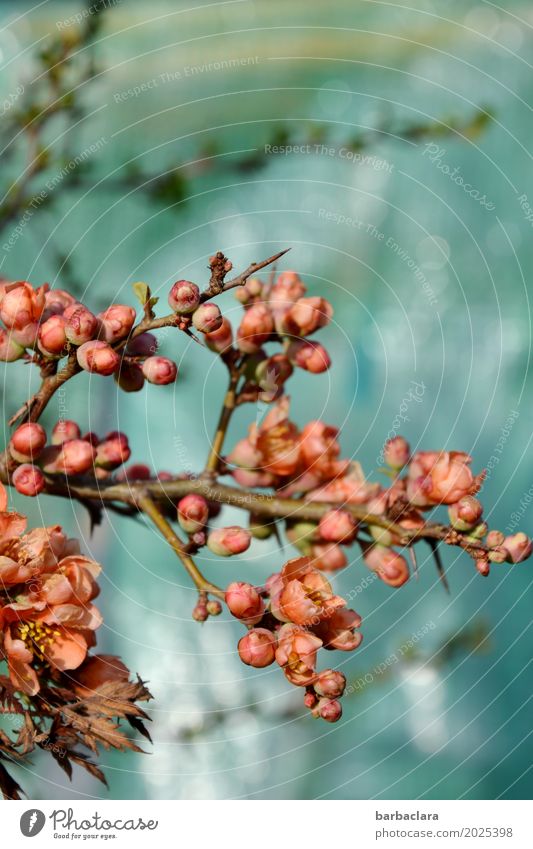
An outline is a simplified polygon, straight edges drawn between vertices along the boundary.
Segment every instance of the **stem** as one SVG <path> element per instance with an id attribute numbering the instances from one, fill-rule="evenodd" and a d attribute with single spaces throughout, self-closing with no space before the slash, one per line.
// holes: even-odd
<path id="1" fill-rule="evenodd" d="M 199 593 L 209 593 L 224 601 L 224 593 L 222 589 L 206 580 L 186 550 L 183 543 L 176 534 L 170 524 L 162 513 L 157 505 L 147 493 L 140 493 L 136 499 L 137 507 L 149 517 L 178 556 L 184 567 L 193 581 Z"/>
<path id="2" fill-rule="evenodd" d="M 225 437 L 230 420 L 236 405 L 236 391 L 238 382 L 240 378 L 240 370 L 232 368 L 230 372 L 230 382 L 225 396 L 216 431 L 210 450 L 205 469 L 207 476 L 215 477 L 219 469 L 221 458 L 221 453 Z"/>
<path id="3" fill-rule="evenodd" d="M 59 479 L 47 481 L 45 492 L 49 494 L 86 501 L 105 503 L 117 502 L 122 504 L 139 506 L 139 500 L 144 494 L 151 502 L 174 501 L 190 493 L 200 494 L 210 501 L 235 506 L 253 514 L 273 518 L 319 522 L 323 515 L 333 508 L 338 508 L 340 504 L 328 502 L 309 502 L 302 499 L 294 499 L 259 493 L 253 490 L 228 486 L 199 477 L 195 479 L 177 479 L 166 481 L 116 483 L 101 481 L 96 483 L 90 480 L 77 482 L 72 477 L 66 483 Z M 350 513 L 361 525 L 373 525 L 385 528 L 399 537 L 404 545 L 410 545 L 422 539 L 442 541 L 446 544 L 460 547 L 471 553 L 483 554 L 490 551 L 483 543 L 468 539 L 449 526 L 427 521 L 420 529 L 408 530 L 384 516 L 369 513 L 364 505 L 346 504 L 342 505 L 343 510 Z M 0 480 L 10 485 L 8 470 L 0 465 Z"/>

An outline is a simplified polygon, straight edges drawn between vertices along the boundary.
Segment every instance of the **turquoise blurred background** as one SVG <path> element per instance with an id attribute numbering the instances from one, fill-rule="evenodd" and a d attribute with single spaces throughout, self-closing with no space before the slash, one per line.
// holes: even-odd
<path id="1" fill-rule="evenodd" d="M 242 0 L 208 3 L 121 1 L 108 8 L 97 48 L 101 72 L 81 95 L 93 115 L 69 131 L 79 151 L 104 138 L 92 165 L 92 186 L 58 193 L 53 207 L 33 217 L 0 270 L 8 278 L 65 285 L 54 258 L 58 249 L 67 256 L 83 297 L 94 310 L 114 301 L 135 304 L 130 283 L 144 279 L 165 302 L 169 285 L 179 277 L 205 282 L 208 255 L 221 248 L 238 269 L 290 245 L 280 268 L 297 268 L 313 294 L 324 294 L 335 305 L 334 323 L 321 334 L 335 365 L 326 375 L 297 374 L 290 383 L 293 418 L 301 425 L 316 417 L 341 426 L 343 452 L 360 460 L 369 476 L 378 480 L 379 453 L 389 432 L 399 429 L 415 446 L 469 451 L 476 470 L 491 466 L 482 496 L 488 521 L 499 529 L 533 530 L 531 448 L 533 395 L 530 372 L 532 231 L 524 203 L 533 203 L 531 74 L 533 6 L 524 0 L 497 5 L 469 0 L 415 3 L 416 10 L 395 2 Z M 240 629 L 224 615 L 201 626 L 189 619 L 195 596 L 174 557 L 149 526 L 110 515 L 91 537 L 84 509 L 43 497 L 37 503 L 19 500 L 33 523 L 61 521 L 104 566 L 100 605 L 105 616 L 98 647 L 117 653 L 150 684 L 153 744 L 148 755 L 101 755 L 111 789 L 78 772 L 72 784 L 44 757 L 17 774 L 32 798 L 529 798 L 533 788 L 531 748 L 531 564 L 496 566 L 485 580 L 456 549 L 443 552 L 452 594 L 445 595 L 427 550 L 419 554 L 420 577 L 397 591 L 375 581 L 364 587 L 365 569 L 356 561 L 334 581 L 363 617 L 364 644 L 354 655 L 331 656 L 353 684 L 340 724 L 313 723 L 276 669 L 248 670 L 234 652 Z M 169 332 L 161 348 L 180 363 L 180 376 L 174 388 L 149 387 L 141 396 L 118 394 L 114 382 L 83 375 L 65 388 L 63 415 L 76 417 L 84 430 L 125 429 L 137 460 L 175 472 L 202 468 L 226 383 L 222 367 L 210 353 Z M 2 96 L 32 77 L 32 49 L 82 8 L 74 3 L 2 3 L 0 29 Z M 234 578 L 261 581 L 295 551 L 268 540 L 230 564 L 205 555 L 199 562 L 218 584 Z M 150 175 L 177 166 L 194 177 L 179 204 L 151 200 L 143 190 L 116 187 L 133 166 Z M 481 107 L 494 115 L 483 133 L 406 139 L 395 137 L 406 125 L 469 119 Z M 12 414 L 38 377 L 19 364 L 2 369 L 3 405 Z M 327 150 L 281 154 L 264 152 L 281 125 L 302 144 L 325 126 Z M 342 154 L 346 139 L 384 126 L 361 159 Z M 486 639 L 478 652 L 475 641 L 448 655 L 439 649 L 468 629 L 480 629 Z M 245 405 L 234 418 L 227 446 L 242 436 L 258 411 Z M 222 304 L 228 317 L 237 317 L 241 308 L 229 293 Z M 409 640 L 418 653 L 408 662 L 394 660 Z M 224 509 L 224 524 L 243 521 L 239 510 Z M 262 167 L 235 168 L 246 152 Z M 53 401 L 44 420 L 51 425 L 59 415 Z"/>

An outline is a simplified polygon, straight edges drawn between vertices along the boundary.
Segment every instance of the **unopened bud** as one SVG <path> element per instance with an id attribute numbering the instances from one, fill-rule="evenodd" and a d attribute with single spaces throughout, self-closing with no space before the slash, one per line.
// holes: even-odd
<path id="1" fill-rule="evenodd" d="M 98 320 L 94 314 L 81 304 L 75 304 L 66 308 L 63 314 L 65 322 L 65 335 L 67 340 L 72 344 L 78 346 L 83 344 L 95 338 L 98 328 Z"/>
<path id="2" fill-rule="evenodd" d="M 69 420 L 61 420 L 56 423 L 52 431 L 51 440 L 52 445 L 59 445 L 68 440 L 77 439 L 81 438 L 81 432 L 79 427 L 76 422 Z"/>
<path id="3" fill-rule="evenodd" d="M 45 484 L 45 479 L 41 470 L 33 465 L 29 464 L 22 464 L 12 473 L 12 482 L 18 492 L 26 496 L 33 497 L 37 496 L 44 488 Z"/>
<path id="4" fill-rule="evenodd" d="M 497 530 L 492 530 L 487 534 L 485 542 L 488 548 L 495 548 L 503 546 L 505 539 L 505 535 L 501 531 Z"/>
<path id="5" fill-rule="evenodd" d="M 409 462 L 410 456 L 410 448 L 409 444 L 404 437 L 398 435 L 388 440 L 385 444 L 383 452 L 384 462 L 394 470 L 400 470 Z"/>
<path id="6" fill-rule="evenodd" d="M 488 576 L 490 572 L 490 563 L 488 559 L 483 558 L 475 560 L 476 570 L 484 577 Z"/>
<path id="7" fill-rule="evenodd" d="M 207 546 L 211 551 L 219 556 L 231 556 L 242 553 L 249 548 L 251 540 L 251 535 L 247 530 L 238 526 L 230 526 L 212 530 L 209 534 L 207 540 Z"/>
<path id="8" fill-rule="evenodd" d="M 329 510 L 321 519 L 319 525 L 319 533 L 322 539 L 331 542 L 342 542 L 346 544 L 352 541 L 356 535 L 358 526 L 350 514 L 342 510 Z"/>
<path id="9" fill-rule="evenodd" d="M 249 625 L 255 625 L 260 621 L 264 613 L 264 603 L 258 591 L 251 584 L 244 582 L 232 582 L 227 588 L 225 594 L 225 601 L 228 608 L 234 617 L 243 621 Z"/>
<path id="10" fill-rule="evenodd" d="M 43 354 L 50 356 L 59 356 L 63 353 L 67 343 L 67 339 L 65 331 L 66 325 L 65 318 L 61 315 L 53 315 L 40 326 L 38 338 L 38 347 Z"/>
<path id="11" fill-rule="evenodd" d="M 25 423 L 17 428 L 12 435 L 9 444 L 9 451 L 14 460 L 20 463 L 25 463 L 37 459 L 41 454 L 46 444 L 46 433 L 43 427 L 37 423 Z"/>
<path id="12" fill-rule="evenodd" d="M 200 289 L 196 284 L 186 280 L 178 280 L 172 287 L 168 296 L 168 302 L 172 310 L 180 314 L 189 314 L 194 312 L 200 304 Z"/>
<path id="13" fill-rule="evenodd" d="M 246 310 L 239 327 L 237 331 L 237 345 L 240 350 L 245 353 L 253 353 L 259 349 L 262 345 L 268 341 L 274 329 L 274 322 L 273 317 L 267 305 L 260 303 L 256 303 Z"/>
<path id="14" fill-rule="evenodd" d="M 61 472 L 67 475 L 76 475 L 83 474 L 92 469 L 96 454 L 96 449 L 86 441 L 81 439 L 74 439 L 61 444 L 59 453 L 55 462 L 55 467 L 57 472 Z"/>
<path id="15" fill-rule="evenodd" d="M 178 504 L 178 520 L 180 525 L 183 530 L 190 534 L 194 533 L 203 529 L 207 522 L 209 517 L 209 508 L 206 499 L 201 495 L 190 493 L 182 498 Z"/>
<path id="16" fill-rule="evenodd" d="M 192 319 L 193 325 L 199 332 L 206 333 L 212 333 L 220 328 L 223 322 L 223 318 L 217 305 L 213 303 L 205 303 L 198 307 L 193 314 Z"/>
<path id="17" fill-rule="evenodd" d="M 483 507 L 477 498 L 468 495 L 463 497 L 458 501 L 450 506 L 448 510 L 451 525 L 457 530 L 464 532 L 473 530 L 478 524 L 481 518 L 483 511 Z"/>
<path id="18" fill-rule="evenodd" d="M 331 360 L 327 351 L 321 344 L 312 342 L 308 340 L 297 340 L 292 342 L 288 349 L 287 354 L 291 362 L 298 367 L 311 373 L 317 374 L 322 373 L 329 369 L 331 364 Z"/>
<path id="19" fill-rule="evenodd" d="M 231 323 L 225 318 L 223 318 L 221 326 L 216 330 L 211 333 L 205 333 L 204 340 L 208 348 L 213 351 L 220 354 L 223 353 L 231 347 L 233 342 L 233 333 Z"/>
<path id="20" fill-rule="evenodd" d="M 77 360 L 82 369 L 91 373 L 108 376 L 114 373 L 117 369 L 120 363 L 120 357 L 106 342 L 100 341 L 89 341 L 80 346 L 77 351 Z"/>
<path id="21" fill-rule="evenodd" d="M 192 618 L 196 621 L 202 622 L 206 621 L 209 615 L 206 602 L 204 600 L 200 599 L 193 609 L 192 614 Z"/>
<path id="22" fill-rule="evenodd" d="M 238 647 L 239 656 L 245 664 L 258 668 L 263 668 L 272 664 L 275 658 L 275 651 L 276 641 L 272 632 L 264 628 L 254 628 L 239 640 Z"/>
<path id="23" fill-rule="evenodd" d="M 340 672 L 332 669 L 328 669 L 319 673 L 314 684 L 314 689 L 318 695 L 332 699 L 342 696 L 346 685 L 346 677 Z"/>
<path id="24" fill-rule="evenodd" d="M 142 390 L 144 386 L 145 378 L 141 367 L 135 363 L 130 363 L 123 360 L 118 371 L 115 372 L 114 379 L 123 391 L 128 392 L 136 392 Z"/>
<path id="25" fill-rule="evenodd" d="M 222 607 L 221 603 L 217 600 L 209 600 L 206 605 L 207 611 L 210 616 L 216 616 L 220 615 L 222 611 Z"/>
<path id="26" fill-rule="evenodd" d="M 531 556 L 533 545 L 531 539 L 522 532 L 517 533 L 506 537 L 503 543 L 503 546 L 508 553 L 510 561 L 514 563 L 522 562 Z"/>
<path id="27" fill-rule="evenodd" d="M 158 348 L 158 341 L 155 335 L 148 332 L 140 334 L 129 340 L 126 349 L 126 354 L 132 356 L 146 357 L 155 354 Z"/>
<path id="28" fill-rule="evenodd" d="M 156 385 L 166 385 L 175 382 L 178 373 L 176 364 L 171 360 L 164 357 L 154 356 L 146 359 L 142 366 L 142 372 L 147 381 Z"/>
<path id="29" fill-rule="evenodd" d="M 0 328 L 0 361 L 5 362 L 13 362 L 20 358 L 24 353 L 25 346 L 18 343 L 13 337 L 12 333 Z"/>
<path id="30" fill-rule="evenodd" d="M 316 715 L 328 722 L 335 723 L 342 717 L 342 706 L 336 699 L 330 700 L 326 698 L 321 698 L 318 703 L 315 709 Z"/>
<path id="31" fill-rule="evenodd" d="M 99 326 L 99 337 L 109 343 L 113 343 L 125 338 L 130 332 L 135 321 L 136 313 L 134 309 L 130 306 L 117 304 L 110 307 L 97 315 Z"/>
<path id="32" fill-rule="evenodd" d="M 128 442 L 127 435 L 117 432 L 110 437 L 107 437 L 99 443 L 96 449 L 95 464 L 98 468 L 103 468 L 109 471 L 113 470 L 128 461 L 131 455 L 131 451 Z"/>

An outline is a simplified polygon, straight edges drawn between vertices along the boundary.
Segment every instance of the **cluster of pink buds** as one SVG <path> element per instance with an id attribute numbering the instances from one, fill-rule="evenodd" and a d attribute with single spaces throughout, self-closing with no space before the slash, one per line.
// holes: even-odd
<path id="1" fill-rule="evenodd" d="M 316 716 L 333 723 L 341 717 L 342 709 L 338 700 L 344 692 L 346 681 L 343 674 L 330 668 L 317 672 L 317 654 L 319 649 L 353 651 L 360 645 L 362 637 L 359 631 L 361 620 L 356 612 L 347 608 L 345 599 L 334 594 L 330 584 L 314 566 L 311 558 L 303 557 L 288 561 L 279 573 L 272 574 L 263 588 L 258 589 L 246 582 L 233 582 L 226 588 L 225 599 L 230 612 L 250 629 L 238 642 L 239 656 L 245 664 L 258 668 L 263 668 L 275 662 L 281 667 L 288 681 L 295 686 L 305 688 L 304 705 Z"/>
<path id="2" fill-rule="evenodd" d="M 108 477 L 111 473 L 128 461 L 131 453 L 127 436 L 119 431 L 111 432 L 101 439 L 94 433 L 90 432 L 82 436 L 81 431 L 76 422 L 68 420 L 61 420 L 52 429 L 50 442 L 48 445 L 46 430 L 38 423 L 29 422 L 19 426 L 12 435 L 8 445 L 8 450 L 14 467 L 11 476 L 13 484 L 20 493 L 27 496 L 36 496 L 46 487 L 46 476 L 60 475 L 75 476 L 91 474 L 100 479 Z"/>
<path id="3" fill-rule="evenodd" d="M 0 287 L 0 316 L 6 330 L 0 328 L 0 359 L 9 363 L 26 355 L 41 365 L 59 360 L 74 352 L 79 367 L 88 373 L 106 376 L 112 375 L 123 390 L 129 392 L 141 390 L 145 381 L 159 385 L 173 383 L 177 376 L 177 367 L 173 361 L 156 355 L 157 341 L 151 333 L 134 333 L 136 311 L 128 305 L 115 304 L 95 315 L 85 306 L 64 290 L 50 290 L 47 284 L 35 289 L 29 282 L 3 283 Z"/>

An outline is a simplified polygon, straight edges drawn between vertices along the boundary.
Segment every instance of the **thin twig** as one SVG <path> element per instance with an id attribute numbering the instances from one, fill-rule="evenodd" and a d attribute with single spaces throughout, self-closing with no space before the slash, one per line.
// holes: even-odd
<path id="1" fill-rule="evenodd" d="M 207 581 L 185 549 L 183 542 L 178 537 L 158 506 L 147 493 L 141 493 L 137 498 L 137 507 L 148 516 L 160 531 L 165 539 L 177 554 L 182 564 L 193 581 L 199 592 L 212 594 L 220 599 L 224 600 L 224 593 L 221 588 Z"/>

